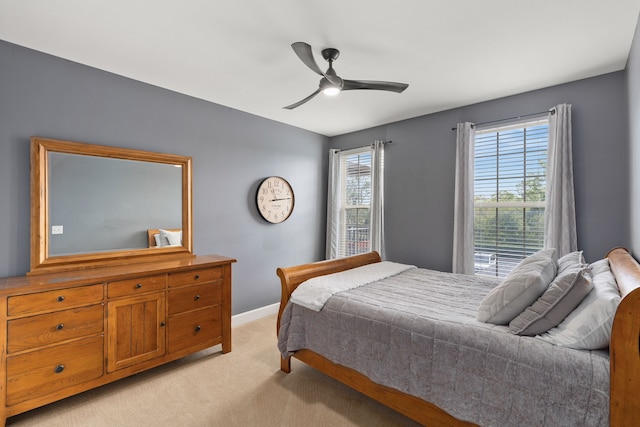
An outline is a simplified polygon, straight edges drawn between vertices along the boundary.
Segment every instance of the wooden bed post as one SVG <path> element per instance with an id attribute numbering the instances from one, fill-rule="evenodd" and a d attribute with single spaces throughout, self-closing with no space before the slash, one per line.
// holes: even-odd
<path id="1" fill-rule="evenodd" d="M 286 373 L 290 373 L 291 371 L 291 356 L 285 358 L 281 357 L 281 370 Z"/>
<path id="2" fill-rule="evenodd" d="M 636 420 L 640 413 L 640 314 L 640 288 L 636 288 L 640 282 L 640 272 L 635 261 L 625 248 L 614 248 L 607 256 L 619 287 L 622 299 L 617 309 L 613 324 L 610 345 L 610 427 L 617 427 L 628 426 L 631 420 Z"/>

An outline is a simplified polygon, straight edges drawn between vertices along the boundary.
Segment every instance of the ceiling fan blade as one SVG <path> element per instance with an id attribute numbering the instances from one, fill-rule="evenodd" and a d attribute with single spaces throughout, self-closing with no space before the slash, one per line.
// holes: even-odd
<path id="1" fill-rule="evenodd" d="M 408 84 L 394 82 L 378 81 L 356 80 L 344 80 L 344 84 L 342 90 L 358 90 L 362 89 L 369 90 L 381 90 L 390 91 L 394 92 L 399 93 L 403 92 L 408 86 Z"/>
<path id="2" fill-rule="evenodd" d="M 314 97 L 319 93 L 320 93 L 320 89 L 317 89 L 316 91 L 307 97 L 302 100 L 290 105 L 283 107 L 284 109 L 288 109 L 290 110 L 295 108 L 305 103 L 310 100 Z"/>
<path id="3" fill-rule="evenodd" d="M 304 42 L 296 42 L 291 45 L 293 49 L 296 54 L 304 64 L 308 66 L 311 70 L 320 75 L 324 76 L 324 74 L 317 64 L 313 56 L 312 49 L 310 45 Z"/>

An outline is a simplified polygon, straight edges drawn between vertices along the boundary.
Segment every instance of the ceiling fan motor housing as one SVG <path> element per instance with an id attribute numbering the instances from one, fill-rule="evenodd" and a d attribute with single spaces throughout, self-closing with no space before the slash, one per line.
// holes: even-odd
<path id="1" fill-rule="evenodd" d="M 339 56 L 340 52 L 338 49 L 332 48 L 326 48 L 321 51 L 323 58 L 327 61 L 331 62 L 336 60 Z"/>

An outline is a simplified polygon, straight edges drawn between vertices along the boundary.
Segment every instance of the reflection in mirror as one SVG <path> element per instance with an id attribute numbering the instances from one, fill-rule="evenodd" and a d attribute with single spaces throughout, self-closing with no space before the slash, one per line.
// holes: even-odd
<path id="1" fill-rule="evenodd" d="M 53 256 L 130 249 L 148 248 L 147 229 L 180 229 L 182 222 L 182 174 L 181 165 L 175 165 L 53 152 L 49 152 L 49 255 Z"/>
<path id="2" fill-rule="evenodd" d="M 31 269 L 29 274 L 33 274 L 127 264 L 137 262 L 176 260 L 193 256 L 192 247 L 191 157 L 33 137 L 31 141 Z M 160 245 L 149 245 L 149 230 L 172 230 L 171 241 Z"/>

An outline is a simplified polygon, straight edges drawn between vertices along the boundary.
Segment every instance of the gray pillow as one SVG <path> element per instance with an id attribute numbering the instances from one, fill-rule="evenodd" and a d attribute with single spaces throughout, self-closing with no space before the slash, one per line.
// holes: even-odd
<path id="1" fill-rule="evenodd" d="M 477 320 L 500 325 L 506 325 L 540 297 L 544 293 L 555 276 L 557 271 L 557 259 L 555 249 L 545 249 L 534 254 L 524 260 L 496 287 L 483 299 L 478 310 Z"/>
<path id="2" fill-rule="evenodd" d="M 557 256 L 557 252 L 555 248 L 549 248 L 547 249 L 543 249 L 538 251 L 522 260 L 514 269 L 515 270 L 527 264 L 536 262 L 542 260 L 552 260 L 557 267 L 558 260 Z"/>
<path id="3" fill-rule="evenodd" d="M 582 251 L 576 251 L 567 254 L 563 256 L 558 259 L 558 275 L 570 268 L 577 267 L 575 266 L 581 267 L 588 266 L 584 258 Z"/>
<path id="4" fill-rule="evenodd" d="M 512 333 L 520 335 L 535 336 L 545 332 L 561 323 L 580 303 L 589 293 L 593 287 L 590 268 L 576 265 L 558 274 L 540 298 L 510 322 L 509 328 Z"/>

